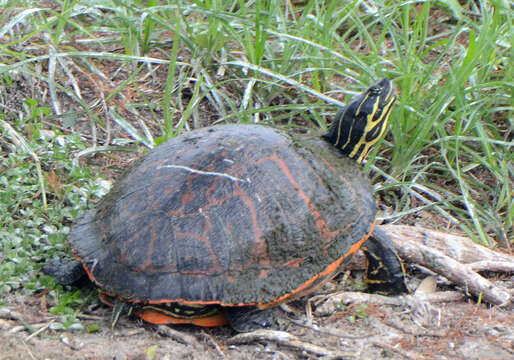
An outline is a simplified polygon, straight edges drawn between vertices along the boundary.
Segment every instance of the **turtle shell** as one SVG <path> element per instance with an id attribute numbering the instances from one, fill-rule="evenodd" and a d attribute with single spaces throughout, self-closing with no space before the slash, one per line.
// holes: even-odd
<path id="1" fill-rule="evenodd" d="M 106 197 L 73 226 L 69 236 L 69 242 L 76 256 L 83 264 L 90 278 L 107 293 L 118 296 L 127 301 L 152 303 L 175 302 L 194 304 L 218 304 L 226 306 L 258 305 L 265 308 L 307 293 L 336 273 L 344 262 L 365 240 L 373 229 L 376 207 L 369 182 L 357 164 L 318 136 L 312 137 L 289 134 L 269 127 L 254 125 L 222 125 L 188 132 L 165 143 L 148 153 L 120 178 Z"/>

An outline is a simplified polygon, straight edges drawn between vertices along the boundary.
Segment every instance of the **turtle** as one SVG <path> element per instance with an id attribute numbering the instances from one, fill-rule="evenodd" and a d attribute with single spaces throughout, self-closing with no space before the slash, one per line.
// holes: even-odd
<path id="1" fill-rule="evenodd" d="M 393 82 L 384 78 L 353 99 L 339 111 L 325 134 L 298 134 L 260 124 L 234 124 L 216 125 L 186 132 L 149 151 L 123 174 L 94 208 L 88 211 L 72 226 L 67 240 L 75 259 L 68 261 L 59 260 L 48 262 L 43 271 L 64 284 L 72 284 L 84 275 L 99 288 L 101 301 L 113 306 L 113 327 L 120 314 L 130 312 L 153 324 L 192 324 L 200 326 L 229 325 L 238 332 L 276 326 L 273 307 L 309 294 L 339 273 L 350 258 L 362 246 L 368 259 L 367 279 L 372 287 L 391 293 L 406 292 L 403 268 L 386 233 L 375 226 L 377 210 L 371 185 L 360 166 L 369 150 L 384 135 L 396 96 Z"/>

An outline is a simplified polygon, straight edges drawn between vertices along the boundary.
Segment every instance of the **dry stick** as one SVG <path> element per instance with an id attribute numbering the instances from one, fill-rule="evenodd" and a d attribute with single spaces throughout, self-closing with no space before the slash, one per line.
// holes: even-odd
<path id="1" fill-rule="evenodd" d="M 2 310 L 4 311 L 0 311 L 0 318 L 8 319 L 12 320 L 16 320 L 22 323 L 23 325 L 22 331 L 23 330 L 25 329 L 31 333 L 32 333 L 36 331 L 33 326 L 26 321 L 21 313 L 11 310 L 7 308 Z M 13 330 L 14 329 L 9 330 L 12 332 Z"/>
<path id="2" fill-rule="evenodd" d="M 417 244 L 417 254 L 415 255 L 414 262 L 418 263 L 443 276 L 452 282 L 462 287 L 470 293 L 478 297 L 482 296 L 483 300 L 489 303 L 502 306 L 510 304 L 512 300 L 512 296 L 505 290 L 495 285 L 488 280 L 476 273 L 457 261 L 445 255 L 438 251 L 423 245 Z M 406 254 L 397 249 L 401 258 Z M 415 249 L 408 249 L 411 253 Z"/>
<path id="3" fill-rule="evenodd" d="M 415 354 L 409 351 L 405 351 L 393 346 L 383 342 L 377 341 L 371 341 L 371 345 L 373 345 L 400 355 L 407 359 L 417 360 L 425 358 L 420 354 L 418 353 Z"/>
<path id="4" fill-rule="evenodd" d="M 137 329 L 132 329 L 118 335 L 121 336 L 126 337 L 138 335 L 143 333 L 146 331 L 145 328 L 135 328 Z"/>
<path id="5" fill-rule="evenodd" d="M 30 335 L 25 338 L 25 341 L 27 341 L 31 339 L 31 338 L 36 336 L 47 329 L 50 325 L 56 321 L 56 319 L 53 319 L 45 325 L 41 327 L 41 328 L 34 332 Z"/>
<path id="6" fill-rule="evenodd" d="M 419 301 L 431 303 L 435 303 L 456 302 L 461 301 L 465 299 L 465 295 L 460 292 L 456 291 L 440 291 L 432 293 L 418 293 L 414 295 L 407 295 L 401 298 L 408 304 L 413 301 Z"/>
<path id="7" fill-rule="evenodd" d="M 159 334 L 167 336 L 176 341 L 183 344 L 188 345 L 196 346 L 197 347 L 199 345 L 197 341 L 194 337 L 170 328 L 170 327 L 164 325 L 160 325 L 157 327 L 157 331 Z"/>
<path id="8" fill-rule="evenodd" d="M 322 347 L 312 344 L 300 341 L 297 337 L 283 331 L 267 330 L 257 330 L 252 332 L 239 334 L 227 340 L 228 345 L 233 345 L 246 344 L 256 342 L 262 342 L 267 343 L 272 342 L 293 348 L 293 349 L 319 356 L 334 358 L 353 356 L 349 354 L 336 353 Z"/>
<path id="9" fill-rule="evenodd" d="M 100 316 L 85 314 L 80 314 L 80 313 L 76 315 L 77 318 L 87 320 L 104 320 L 105 318 L 105 316 Z"/>
<path id="10" fill-rule="evenodd" d="M 27 344 L 23 341 L 22 340 L 23 346 L 24 344 L 25 349 L 29 355 L 31 359 L 36 360 L 37 360 L 37 359 L 30 350 L 30 349 Z"/>
<path id="11" fill-rule="evenodd" d="M 80 350 L 80 349 L 83 344 L 82 345 L 78 345 L 67 336 L 66 335 L 62 335 L 60 338 L 60 342 L 65 345 L 69 347 L 70 349 L 75 351 Z"/>
<path id="12" fill-rule="evenodd" d="M 415 295 L 410 295 L 395 297 L 356 292 L 342 292 L 320 297 L 316 297 L 315 304 L 316 306 L 315 315 L 320 316 L 330 315 L 340 310 L 342 305 L 357 304 L 361 303 L 372 304 L 380 306 L 388 305 L 397 306 L 407 305 L 414 300 L 419 301 L 423 301 L 431 303 L 452 302 L 463 300 L 465 297 L 462 293 L 453 291 L 443 291 L 445 292 L 423 293 Z"/>
<path id="13" fill-rule="evenodd" d="M 384 305 L 390 305 L 399 306 L 403 304 L 401 298 L 397 297 L 384 296 L 382 295 L 357 292 L 349 292 L 345 291 L 326 295 L 315 296 L 313 300 L 315 307 L 315 315 L 320 316 L 329 315 L 340 310 L 342 306 L 361 303 L 372 304 L 383 306 Z"/>
<path id="14" fill-rule="evenodd" d="M 457 261 L 464 263 L 472 263 L 486 260 L 493 261 L 504 262 L 514 264 L 514 256 L 503 252 L 492 250 L 484 246 L 474 243 L 469 237 L 454 235 L 421 227 L 404 225 L 381 225 L 380 227 L 389 235 L 395 244 L 395 247 L 401 247 L 406 242 L 411 242 L 424 245 L 437 250 Z"/>
<path id="15" fill-rule="evenodd" d="M 483 271 L 502 272 L 510 272 L 514 273 L 514 262 L 497 261 L 487 260 L 482 260 L 484 261 L 479 261 L 467 264 L 465 265 L 471 270 L 477 272 Z"/>
<path id="16" fill-rule="evenodd" d="M 408 327 L 406 323 L 400 320 L 395 317 L 391 316 L 392 317 L 386 317 L 382 319 L 377 317 L 374 318 L 385 325 L 406 334 L 418 337 L 425 337 L 423 336 L 432 337 L 448 337 L 448 330 L 439 328 L 432 330 L 428 330 L 416 324 L 416 327 Z"/>
<path id="17" fill-rule="evenodd" d="M 224 359 L 225 359 L 225 355 L 218 344 L 213 337 L 204 331 L 203 330 L 198 334 L 206 339 L 211 345 L 212 345 L 219 357 L 219 358 Z"/>
<path id="18" fill-rule="evenodd" d="M 322 326 L 322 327 L 312 324 L 306 324 L 300 321 L 290 319 L 288 320 L 299 326 L 319 333 L 337 337 L 340 338 L 350 339 L 352 340 L 368 338 L 376 334 L 354 335 L 349 335 L 343 331 L 333 328 Z"/>
<path id="19" fill-rule="evenodd" d="M 509 292 L 495 285 L 472 270 L 467 266 L 452 258 L 456 258 L 462 261 L 473 262 L 481 261 L 485 258 L 496 261 L 514 261 L 514 257 L 493 251 L 465 240 L 466 238 L 450 235 L 426 229 L 407 226 L 395 226 L 389 225 L 382 228 L 389 234 L 400 257 L 406 261 L 422 265 L 462 287 L 478 298 L 482 296 L 483 300 L 491 304 L 503 306 L 511 304 L 513 298 Z"/>

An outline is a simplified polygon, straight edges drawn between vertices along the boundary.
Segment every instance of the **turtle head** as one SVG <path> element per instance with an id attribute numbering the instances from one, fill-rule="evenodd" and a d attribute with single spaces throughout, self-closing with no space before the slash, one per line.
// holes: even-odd
<path id="1" fill-rule="evenodd" d="M 384 79 L 373 85 L 364 92 L 350 101 L 343 109 L 339 111 L 329 130 L 323 137 L 339 149 L 346 155 L 361 163 L 373 145 L 384 135 L 393 105 L 396 99 L 395 91 L 393 83 L 389 79 Z"/>

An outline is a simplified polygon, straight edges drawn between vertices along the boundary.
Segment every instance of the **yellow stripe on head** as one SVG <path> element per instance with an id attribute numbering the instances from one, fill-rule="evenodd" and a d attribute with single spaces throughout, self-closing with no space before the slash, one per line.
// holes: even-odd
<path id="1" fill-rule="evenodd" d="M 345 154 L 361 163 L 373 145 L 376 144 L 385 133 L 392 108 L 392 106 L 396 99 L 394 87 L 391 81 L 387 79 L 383 79 L 355 98 L 342 110 L 338 114 L 328 133 L 322 136 Z"/>

